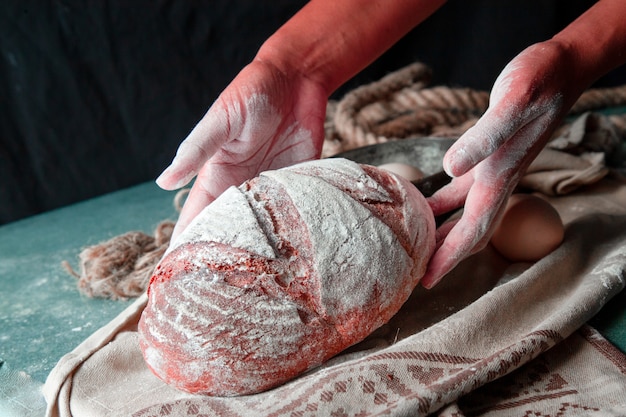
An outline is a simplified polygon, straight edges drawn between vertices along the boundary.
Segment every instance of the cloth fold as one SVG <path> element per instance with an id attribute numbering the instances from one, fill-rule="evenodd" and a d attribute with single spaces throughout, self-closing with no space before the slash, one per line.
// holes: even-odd
<path id="1" fill-rule="evenodd" d="M 562 195 L 567 194 L 582 186 L 594 183 L 607 175 L 609 171 L 605 164 L 604 153 L 596 152 L 575 156 L 565 152 L 545 148 L 532 163 L 520 181 L 521 186 L 541 192 L 547 195 Z"/>
<path id="2" fill-rule="evenodd" d="M 610 171 L 605 160 L 607 155 L 617 155 L 621 154 L 620 146 L 622 142 L 620 135 L 606 116 L 595 113 L 587 112 L 578 117 L 570 124 L 564 126 L 547 145 L 531 164 L 520 181 L 521 186 L 549 195 L 563 195 L 568 194 L 579 188 L 596 182 L 605 177 Z"/>

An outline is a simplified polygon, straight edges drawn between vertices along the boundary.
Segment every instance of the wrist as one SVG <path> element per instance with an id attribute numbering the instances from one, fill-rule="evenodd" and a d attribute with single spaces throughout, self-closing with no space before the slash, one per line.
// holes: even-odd
<path id="1" fill-rule="evenodd" d="M 321 86 L 328 95 L 353 76 L 372 62 L 420 22 L 432 14 L 446 0 L 369 0 L 365 3 L 361 0 L 311 0 L 306 6 L 286 23 L 262 45 L 255 59 L 264 62 L 270 62 L 286 74 L 297 74 Z"/>
<path id="2" fill-rule="evenodd" d="M 577 19 L 552 38 L 551 42 L 556 43 L 573 58 L 573 69 L 578 77 L 584 80 L 589 85 L 602 76 L 616 67 L 626 63 L 626 26 L 622 23 L 626 17 L 626 3 L 622 0 L 600 0 L 593 6 Z"/>
<path id="3" fill-rule="evenodd" d="M 254 59 L 274 67 L 288 78 L 304 78 L 320 86 L 326 96 L 330 96 L 337 88 L 369 63 L 368 56 L 369 51 L 364 51 L 355 57 L 348 51 L 355 46 L 336 31 L 324 29 L 325 22 L 321 20 L 315 28 L 304 33 L 298 29 L 298 25 L 289 22 L 267 40 L 260 48 Z M 317 25 L 314 21 L 310 25 Z"/>
<path id="4" fill-rule="evenodd" d="M 555 71 L 556 77 L 561 78 L 560 83 L 557 79 L 549 81 L 558 84 L 565 84 L 572 91 L 576 91 L 580 93 L 590 85 L 592 84 L 596 77 L 594 68 L 587 61 L 588 56 L 577 45 L 557 38 L 553 38 L 542 42 L 537 45 L 541 50 L 543 60 L 551 66 Z"/>
<path id="5" fill-rule="evenodd" d="M 328 67 L 324 67 L 323 60 L 319 55 L 320 48 L 315 47 L 313 40 L 306 50 L 296 47 L 284 33 L 276 33 L 261 46 L 253 61 L 259 62 L 267 66 L 271 66 L 277 71 L 286 79 L 306 79 L 318 85 L 324 92 L 325 96 L 330 96 L 334 90 L 333 84 L 328 78 Z"/>

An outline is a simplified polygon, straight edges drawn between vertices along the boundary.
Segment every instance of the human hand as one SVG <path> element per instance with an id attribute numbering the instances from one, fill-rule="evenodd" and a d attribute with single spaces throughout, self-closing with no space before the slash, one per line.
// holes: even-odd
<path id="1" fill-rule="evenodd" d="M 510 195 L 528 166 L 541 150 L 554 130 L 586 86 L 576 74 L 575 59 L 566 48 L 550 41 L 530 46 L 510 62 L 497 79 L 491 92 L 489 108 L 476 124 L 457 140 L 444 157 L 444 169 L 454 180 L 427 200 L 436 216 L 464 206 L 461 217 L 442 225 L 437 232 L 437 249 L 431 259 L 426 273 L 421 282 L 424 287 L 430 288 L 435 285 L 462 260 L 485 247 Z"/>
<path id="2" fill-rule="evenodd" d="M 157 184 L 167 190 L 177 189 L 184 186 L 197 176 L 181 212 L 172 236 L 172 242 L 198 213 L 231 185 L 238 185 L 266 170 L 278 168 L 319 157 L 323 143 L 323 129 L 327 100 L 327 93 L 313 82 L 295 73 L 289 74 L 264 61 L 255 60 L 243 69 L 221 94 L 202 119 L 181 144 L 172 163 L 157 179 Z"/>

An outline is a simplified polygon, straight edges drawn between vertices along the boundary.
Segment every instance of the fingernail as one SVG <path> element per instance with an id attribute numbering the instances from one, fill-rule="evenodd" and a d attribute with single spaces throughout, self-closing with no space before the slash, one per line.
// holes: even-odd
<path id="1" fill-rule="evenodd" d="M 444 170 L 448 175 L 452 177 L 456 177 L 460 176 L 464 174 L 472 168 L 473 164 L 473 160 L 470 155 L 465 148 L 461 147 L 448 154 L 444 159 Z"/>
<path id="2" fill-rule="evenodd" d="M 181 188 L 187 184 L 192 180 L 194 176 L 194 172 L 188 172 L 180 176 L 181 174 L 176 172 L 173 163 L 163 171 L 155 181 L 161 188 L 168 190 L 172 190 Z M 180 177 L 172 183 L 172 179 L 177 177 L 176 176 Z"/>
<path id="3" fill-rule="evenodd" d="M 167 175 L 168 177 L 168 170 L 169 170 L 171 166 L 169 166 L 156 178 L 155 182 L 162 188 L 164 188 L 164 183 L 166 180 Z"/>
<path id="4" fill-rule="evenodd" d="M 457 175 L 454 174 L 454 169 L 453 169 L 456 164 L 457 154 L 458 151 L 454 151 L 452 152 L 448 151 L 445 155 L 443 161 L 443 168 L 445 173 L 449 176 L 453 178 Z"/>
<path id="5" fill-rule="evenodd" d="M 428 267 L 423 277 L 421 278 L 420 283 L 424 288 L 429 289 L 436 284 L 433 281 L 433 277 L 431 273 L 431 269 L 432 268 Z"/>
<path id="6" fill-rule="evenodd" d="M 443 169 L 446 174 L 451 177 L 454 178 L 455 176 L 452 171 L 451 167 L 451 163 L 449 161 L 450 158 L 445 158 L 443 162 Z"/>
<path id="7" fill-rule="evenodd" d="M 430 290 L 431 289 L 438 284 L 441 280 L 440 278 L 438 279 L 432 279 L 422 280 L 422 286 L 426 289 Z"/>
<path id="8" fill-rule="evenodd" d="M 170 189 L 177 188 L 176 185 L 178 184 L 170 184 L 167 182 L 171 180 L 170 178 L 172 171 L 172 165 L 170 165 L 159 175 L 155 181 L 160 187 L 166 189 Z"/>

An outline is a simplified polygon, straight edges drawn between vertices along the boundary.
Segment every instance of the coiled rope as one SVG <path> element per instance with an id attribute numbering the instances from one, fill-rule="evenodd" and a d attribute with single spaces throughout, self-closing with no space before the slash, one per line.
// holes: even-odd
<path id="1" fill-rule="evenodd" d="M 422 63 L 415 63 L 388 75 L 375 82 L 357 88 L 347 93 L 339 102 L 329 102 L 325 127 L 326 137 L 322 156 L 326 157 L 358 147 L 407 138 L 424 137 L 458 137 L 477 122 L 487 109 L 489 102 L 489 92 L 464 88 L 452 88 L 444 86 L 427 87 L 431 77 L 431 69 Z M 614 88 L 590 89 L 584 92 L 569 112 L 570 117 L 590 111 L 616 107 L 626 105 L 626 85 Z M 608 115 L 610 120 L 621 136 L 626 132 L 626 115 Z M 568 126 L 565 124 L 559 131 Z"/>

